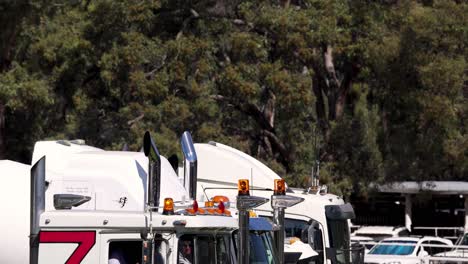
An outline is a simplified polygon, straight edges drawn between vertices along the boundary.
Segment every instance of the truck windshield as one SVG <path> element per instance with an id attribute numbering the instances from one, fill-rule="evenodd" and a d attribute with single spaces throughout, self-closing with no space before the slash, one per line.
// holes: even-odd
<path id="1" fill-rule="evenodd" d="M 236 262 L 236 254 L 230 249 L 237 248 L 237 232 L 235 232 L 232 237 L 229 233 L 212 235 L 213 234 L 199 235 L 186 234 L 179 237 L 178 248 L 178 263 L 191 264 L 230 264 Z M 250 238 L 250 263 L 255 264 L 276 264 L 277 262 L 272 239 L 270 232 L 264 231 L 251 231 Z"/>
<path id="2" fill-rule="evenodd" d="M 212 235 L 206 234 L 208 235 L 183 235 L 179 237 L 178 248 L 178 263 L 191 264 L 199 263 L 200 264 L 228 264 L 232 263 L 232 257 L 233 255 L 230 249 L 230 234 L 222 234 Z"/>
<path id="3" fill-rule="evenodd" d="M 266 231 L 250 231 L 250 264 L 275 264 L 279 262 L 276 258 L 276 253 L 274 247 L 273 240 L 270 232 Z M 238 241 L 238 232 L 236 231 L 233 235 L 234 241 Z M 237 242 L 235 242 L 235 247 L 237 251 Z"/>

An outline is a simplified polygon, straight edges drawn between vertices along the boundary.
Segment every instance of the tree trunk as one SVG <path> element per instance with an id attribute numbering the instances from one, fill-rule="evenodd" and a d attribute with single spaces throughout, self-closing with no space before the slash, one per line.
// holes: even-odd
<path id="1" fill-rule="evenodd" d="M 318 124 L 323 133 L 325 133 L 328 127 L 328 123 L 327 118 L 325 111 L 325 101 L 320 82 L 321 82 L 320 78 L 318 74 L 314 74 L 312 82 L 312 86 L 314 94 L 316 98 L 316 109 Z"/>
<path id="2" fill-rule="evenodd" d="M 22 0 L 20 1 L 16 1 L 12 4 L 0 4 L 0 8 L 2 15 L 0 18 L 0 25 L 2 25 L 2 28 L 0 32 L 0 72 L 4 71 L 10 67 L 11 62 L 14 55 L 14 50 L 16 46 L 16 41 L 17 37 L 21 31 L 22 21 L 29 13 L 30 9 L 29 1 Z"/>
<path id="3" fill-rule="evenodd" d="M 274 93 L 273 93 L 269 88 L 267 92 L 268 94 L 268 98 L 266 103 L 265 104 L 263 111 L 264 116 L 270 127 L 274 129 L 275 108 L 276 104 L 276 97 Z"/>
<path id="4" fill-rule="evenodd" d="M 0 160 L 6 158 L 6 154 L 5 135 L 5 105 L 2 103 L 0 103 Z"/>
<path id="5" fill-rule="evenodd" d="M 339 95 L 338 94 L 341 86 L 341 82 L 338 78 L 335 69 L 333 61 L 333 48 L 329 45 L 327 45 L 324 51 L 323 57 L 325 68 L 326 73 L 326 77 L 328 81 L 328 91 L 327 98 L 328 96 L 329 114 L 329 119 L 334 121 L 337 117 L 337 112 L 336 103 L 337 105 Z"/>
<path id="6" fill-rule="evenodd" d="M 266 90 L 265 92 L 266 100 L 262 109 L 255 104 L 247 102 L 240 103 L 223 96 L 224 95 L 216 95 L 210 96 L 216 100 L 231 104 L 247 116 L 253 119 L 257 123 L 260 128 L 258 134 L 255 138 L 256 143 L 253 149 L 253 155 L 263 155 L 262 149 L 264 150 L 265 155 L 274 157 L 289 171 L 291 167 L 292 158 L 290 153 L 285 144 L 276 136 L 274 124 L 276 100 L 275 94 L 270 90 Z"/>

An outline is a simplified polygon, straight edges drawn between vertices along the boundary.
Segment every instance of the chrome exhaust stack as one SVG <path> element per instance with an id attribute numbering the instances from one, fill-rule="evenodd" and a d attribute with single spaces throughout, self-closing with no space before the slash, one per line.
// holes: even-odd
<path id="1" fill-rule="evenodd" d="M 37 161 L 31 169 L 31 181 L 30 186 L 31 190 L 30 199 L 30 206 L 31 210 L 30 215 L 30 251 L 29 264 L 37 264 L 38 262 L 39 239 L 40 225 L 40 218 L 41 214 L 45 211 L 45 190 L 46 186 L 45 179 L 45 155 L 39 160 Z"/>
<path id="2" fill-rule="evenodd" d="M 238 194 L 236 198 L 236 205 L 239 215 L 238 222 L 239 220 L 239 236 L 238 241 L 237 264 L 247 264 L 251 262 L 249 258 L 250 254 L 250 246 L 249 240 L 250 236 L 249 231 L 249 210 L 257 207 L 269 201 L 269 199 L 261 197 L 254 196 L 250 196 L 250 191 L 249 180 L 245 179 L 239 179 L 238 182 Z"/>
<path id="3" fill-rule="evenodd" d="M 152 210 L 158 212 L 158 209 L 160 197 L 161 169 L 161 160 L 159 152 L 155 144 L 153 139 L 148 131 L 146 131 L 144 137 L 143 148 L 145 155 L 149 158 L 148 176 L 147 203 L 151 211 Z"/>
<path id="4" fill-rule="evenodd" d="M 190 199 L 196 200 L 197 198 L 197 157 L 195 149 L 191 135 L 188 131 L 185 131 L 182 136 L 181 139 L 182 150 L 184 155 L 184 185 L 189 194 Z"/>
<path id="5" fill-rule="evenodd" d="M 286 195 L 286 187 L 284 179 L 274 179 L 274 193 L 271 197 L 271 205 L 273 209 L 273 222 L 277 229 L 274 233 L 274 241 L 275 243 L 279 261 L 280 264 L 284 264 L 285 262 L 284 254 L 285 232 L 285 209 L 292 206 L 304 201 L 304 198 L 294 196 Z"/>

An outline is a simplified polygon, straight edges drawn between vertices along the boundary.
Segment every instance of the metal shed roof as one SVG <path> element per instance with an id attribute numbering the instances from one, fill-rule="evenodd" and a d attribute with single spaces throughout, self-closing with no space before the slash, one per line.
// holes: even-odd
<path id="1" fill-rule="evenodd" d="M 437 194 L 448 194 L 446 195 L 455 194 L 468 194 L 468 182 L 458 181 L 424 181 L 420 182 L 410 181 L 405 181 L 403 182 L 396 182 L 388 184 L 380 185 L 376 188 L 381 192 L 390 193 L 404 193 L 411 194 L 423 192 L 429 192 Z"/>

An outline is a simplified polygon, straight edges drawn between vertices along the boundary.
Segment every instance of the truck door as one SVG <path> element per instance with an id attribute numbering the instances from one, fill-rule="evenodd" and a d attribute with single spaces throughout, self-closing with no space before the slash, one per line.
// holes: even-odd
<path id="1" fill-rule="evenodd" d="M 101 234 L 100 245 L 100 264 L 105 264 L 130 263 L 128 264 L 143 263 L 143 241 L 141 238 L 139 233 L 105 233 Z"/>
<path id="2" fill-rule="evenodd" d="M 77 264 L 82 263 L 84 264 L 99 263 L 99 258 L 100 254 L 99 247 L 99 236 L 96 230 L 70 230 L 66 231 L 62 230 L 47 230 L 39 232 L 39 250 L 38 263 L 43 264 Z"/>

